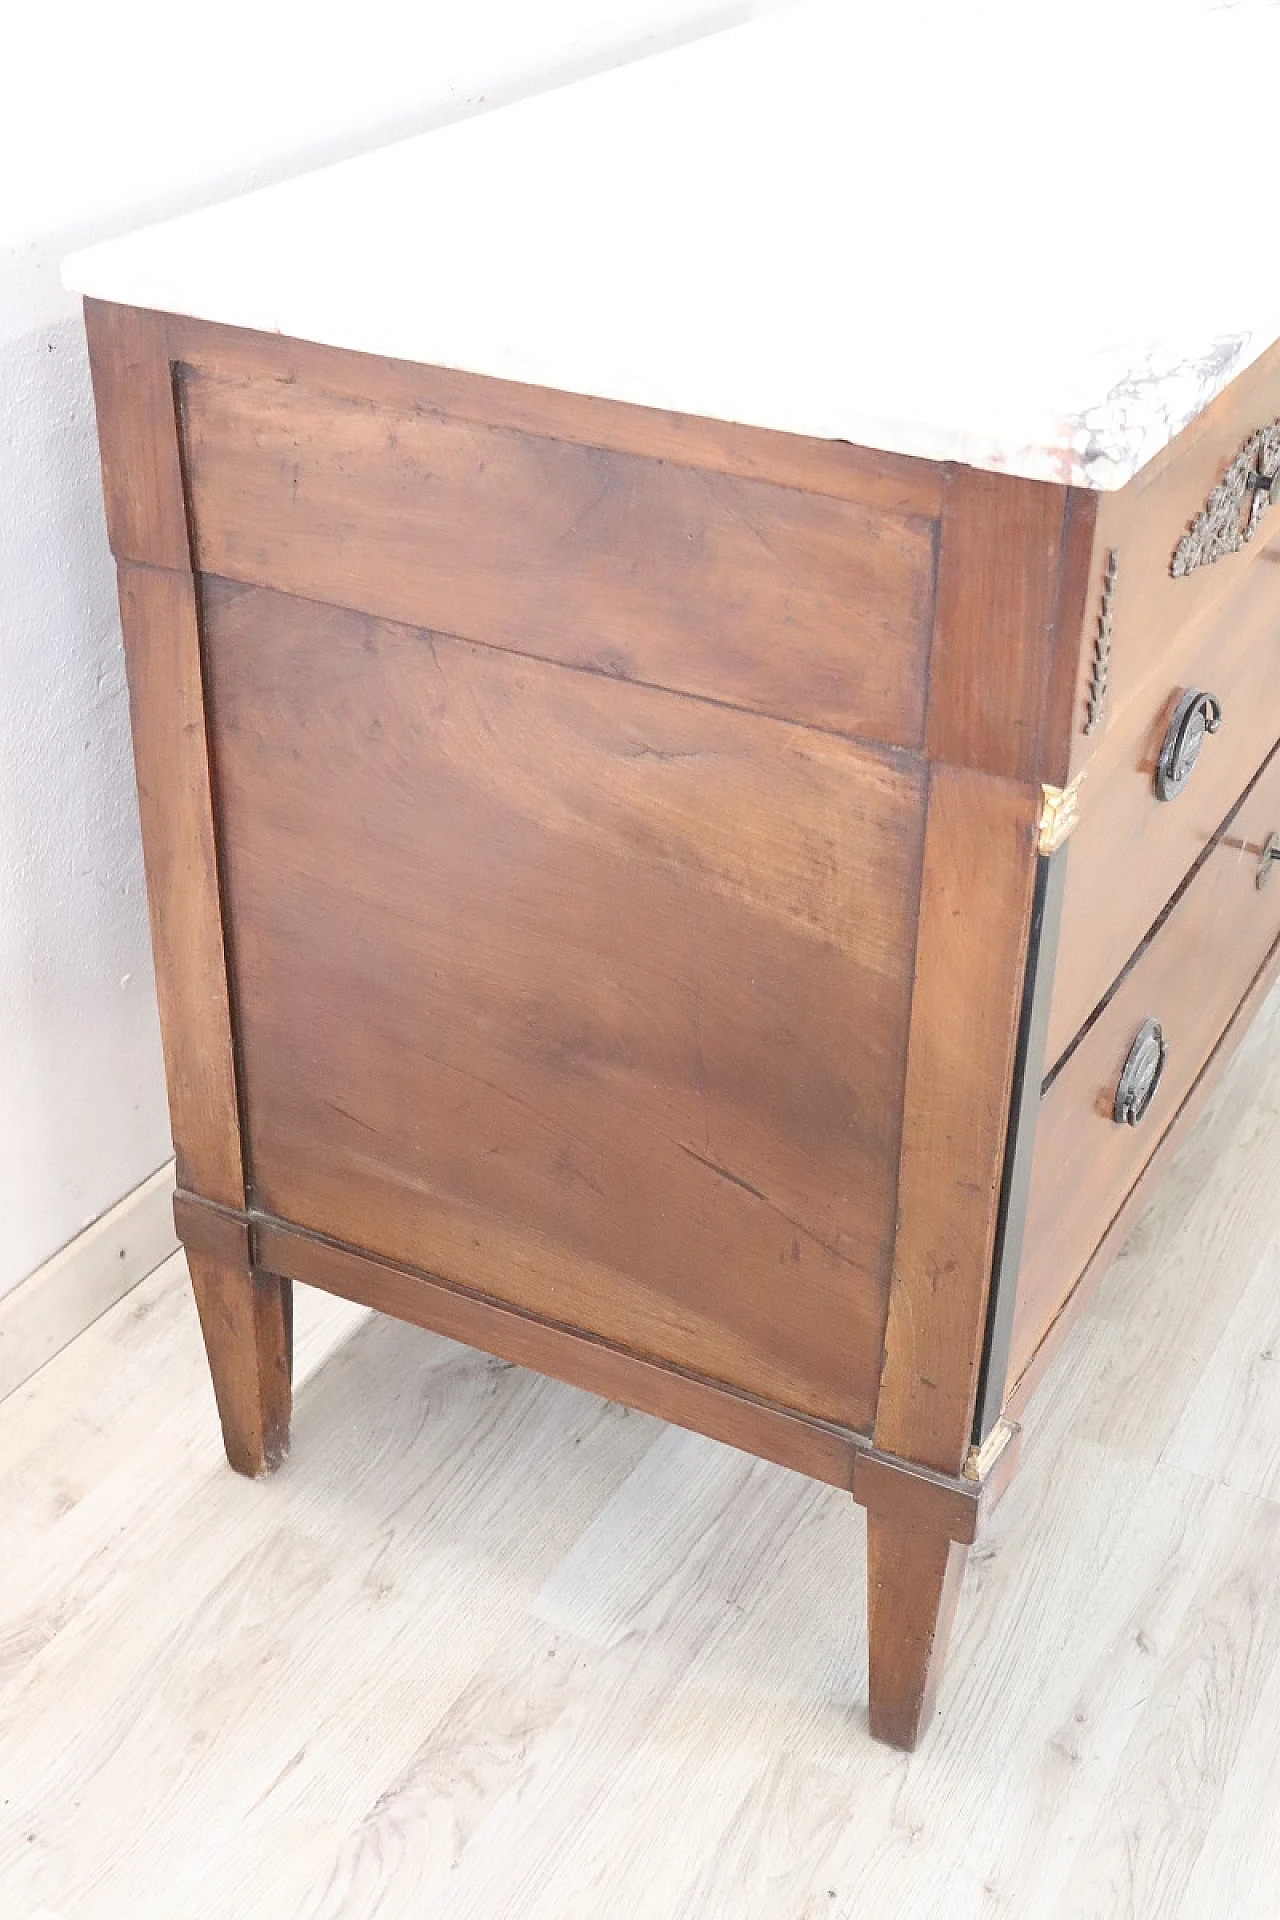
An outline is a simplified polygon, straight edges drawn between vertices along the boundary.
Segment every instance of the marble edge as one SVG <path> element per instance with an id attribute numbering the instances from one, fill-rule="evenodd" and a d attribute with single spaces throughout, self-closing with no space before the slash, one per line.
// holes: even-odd
<path id="1" fill-rule="evenodd" d="M 118 260 L 133 234 L 74 251 L 61 262 L 62 285 L 77 295 L 310 343 L 594 398 L 870 448 L 923 460 L 955 462 L 983 470 L 1099 492 L 1117 491 L 1130 482 L 1236 378 L 1280 336 L 1280 310 L 1261 328 L 1220 332 L 1198 346 L 1146 343 L 1117 346 L 1081 356 L 1093 371 L 1079 382 L 1082 402 L 1073 409 L 1025 417 L 1022 433 L 1011 420 L 1001 426 L 881 416 L 835 403 L 819 422 L 802 409 L 739 405 L 710 412 L 659 378 L 650 387 L 635 373 L 610 381 L 575 384 L 561 368 L 530 369 L 501 354 L 412 356 L 399 344 L 367 337 L 358 343 L 344 327 L 302 329 L 213 310 L 217 302 L 177 299 L 161 285 L 147 288 L 145 271 Z M 193 216 L 185 215 L 159 226 L 179 225 Z"/>
<path id="2" fill-rule="evenodd" d="M 1066 484 L 1109 492 L 1125 486 L 1187 427 L 1280 336 L 1279 312 L 1261 328 L 1217 333 L 1198 349 L 1187 350 L 1159 344 L 1098 357 L 1110 363 L 1112 376 L 1100 399 L 1061 419 L 1057 452 L 1061 465 L 1058 477 Z"/>

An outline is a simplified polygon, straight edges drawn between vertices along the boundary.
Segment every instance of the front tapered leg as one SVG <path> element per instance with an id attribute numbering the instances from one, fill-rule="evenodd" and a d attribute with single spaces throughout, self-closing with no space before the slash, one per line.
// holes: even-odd
<path id="1" fill-rule="evenodd" d="M 912 1751 L 933 1715 L 937 1689 L 968 1550 L 945 1534 L 869 1510 L 868 1517 L 869 1709 L 872 1736 L 900 1749 Z"/>
<path id="2" fill-rule="evenodd" d="M 291 1403 L 292 1339 L 292 1289 L 289 1281 L 252 1271 L 247 1265 L 217 1260 L 188 1248 L 187 1257 L 228 1460 L 236 1471 L 254 1478 L 269 1473 L 280 1464 L 288 1450 Z"/>

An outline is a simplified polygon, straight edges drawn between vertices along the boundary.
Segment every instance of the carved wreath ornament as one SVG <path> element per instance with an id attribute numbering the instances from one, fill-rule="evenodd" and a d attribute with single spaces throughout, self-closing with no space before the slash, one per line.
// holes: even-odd
<path id="1" fill-rule="evenodd" d="M 1212 490 L 1205 505 L 1181 539 L 1172 556 L 1170 570 L 1174 578 L 1184 577 L 1198 568 L 1240 550 L 1253 537 L 1270 504 L 1280 500 L 1280 419 L 1252 434 L 1230 464 L 1221 483 Z"/>

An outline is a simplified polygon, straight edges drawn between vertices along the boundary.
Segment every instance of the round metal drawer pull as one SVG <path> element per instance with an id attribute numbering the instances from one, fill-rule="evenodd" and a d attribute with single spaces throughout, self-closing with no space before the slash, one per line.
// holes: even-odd
<path id="1" fill-rule="evenodd" d="M 1270 880 L 1275 864 L 1280 861 L 1280 834 L 1272 833 L 1263 847 L 1256 872 L 1255 883 L 1258 890 L 1262 890 Z"/>
<path id="2" fill-rule="evenodd" d="M 1201 689 L 1190 689 L 1180 700 L 1171 720 L 1161 748 L 1155 774 L 1155 789 L 1158 800 L 1171 801 L 1180 793 L 1193 771 L 1206 735 L 1217 733 L 1222 723 L 1222 708 L 1216 697 Z"/>
<path id="3" fill-rule="evenodd" d="M 1159 1085 L 1168 1055 L 1168 1049 L 1159 1022 L 1149 1018 L 1143 1024 L 1133 1042 L 1121 1074 L 1114 1101 L 1112 1117 L 1117 1124 L 1135 1127 L 1141 1122 L 1149 1108 Z"/>

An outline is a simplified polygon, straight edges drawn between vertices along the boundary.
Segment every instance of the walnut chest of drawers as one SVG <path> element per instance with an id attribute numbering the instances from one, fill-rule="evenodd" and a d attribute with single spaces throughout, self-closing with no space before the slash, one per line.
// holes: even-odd
<path id="1" fill-rule="evenodd" d="M 624 382 L 519 366 L 352 349 L 341 333 L 231 324 L 197 299 L 117 297 L 110 275 L 84 267 L 87 313 L 111 542 L 117 561 L 184 1239 L 229 1457 L 244 1474 L 270 1470 L 288 1444 L 291 1283 L 323 1287 L 727 1441 L 846 1489 L 868 1510 L 871 1730 L 909 1747 L 925 1721 L 968 1546 L 1016 1460 L 1019 1411 L 1277 969 L 1280 893 L 1280 504 L 1280 351 L 1228 354 L 1167 429 L 1102 486 L 1061 446 L 1034 458 L 920 457 L 909 437 L 809 433 L 738 410 L 641 404 Z"/>

